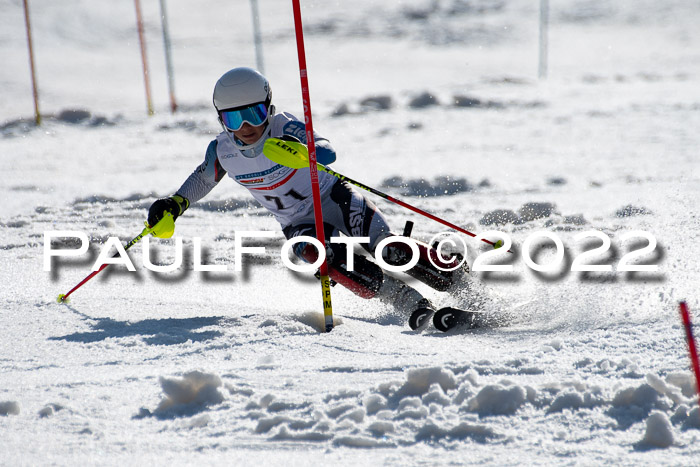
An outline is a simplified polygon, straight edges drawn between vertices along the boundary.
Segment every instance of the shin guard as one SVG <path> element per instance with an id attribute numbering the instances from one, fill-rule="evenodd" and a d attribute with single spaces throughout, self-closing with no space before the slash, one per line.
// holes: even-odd
<path id="1" fill-rule="evenodd" d="M 353 254 L 353 270 L 349 271 L 347 265 L 347 250 L 345 245 L 337 244 L 329 244 L 327 247 L 327 256 L 329 275 L 331 279 L 347 288 L 358 296 L 369 299 L 374 297 L 377 293 L 382 285 L 384 278 L 384 274 L 380 267 L 363 256 L 355 254 Z M 318 257 L 317 249 L 312 244 L 307 244 L 302 251 L 301 255 L 303 259 L 311 263 L 315 262 Z"/>
<path id="2" fill-rule="evenodd" d="M 441 259 L 436 249 L 424 243 L 414 239 L 410 239 L 418 246 L 419 254 L 419 258 L 417 264 L 410 269 L 406 271 L 406 274 L 424 283 L 434 289 L 440 291 L 445 291 L 449 289 L 461 274 L 461 271 L 468 270 L 465 263 L 462 267 L 452 271 L 446 271 L 438 268 L 451 269 L 456 267 L 460 263 L 457 259 L 447 262 Z M 381 253 L 384 260 L 389 264 L 393 266 L 401 266 L 407 264 L 412 257 L 413 253 L 409 245 L 402 242 L 395 242 L 387 245 Z"/>

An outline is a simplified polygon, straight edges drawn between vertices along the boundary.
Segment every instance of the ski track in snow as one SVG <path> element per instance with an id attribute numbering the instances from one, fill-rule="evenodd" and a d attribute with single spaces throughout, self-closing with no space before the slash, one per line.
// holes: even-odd
<path id="1" fill-rule="evenodd" d="M 697 460 L 700 414 L 677 305 L 684 298 L 698 316 L 698 131 L 700 121 L 698 8 L 689 2 L 622 1 L 611 5 L 571 0 L 552 8 L 549 80 L 534 81 L 537 11 L 534 2 L 402 2 L 377 8 L 372 2 L 305 7 L 315 126 L 339 150 L 334 169 L 475 232 L 499 229 L 514 242 L 513 273 L 473 273 L 473 283 L 487 298 L 478 329 L 411 332 L 403 315 L 333 288 L 336 329 L 324 334 L 317 280 L 287 270 L 278 259 L 283 240 L 278 224 L 228 179 L 176 223 L 183 240 L 183 266 L 170 274 L 145 270 L 143 240 L 128 252 L 137 272 L 109 267 L 61 305 L 54 300 L 87 275 L 109 236 L 128 241 L 139 233 L 152 200 L 172 193 L 201 160 L 208 142 L 219 131 L 209 106 L 212 85 L 231 66 L 253 64 L 252 35 L 246 30 L 231 32 L 243 47 L 231 53 L 220 31 L 229 31 L 234 12 L 209 5 L 196 12 L 173 1 L 171 11 L 181 112 L 170 116 L 159 97 L 155 117 L 143 117 L 142 85 L 126 86 L 141 70 L 133 39 L 133 11 L 117 4 L 108 16 L 88 2 L 33 10 L 44 123 L 40 129 L 31 124 L 23 17 L 17 3 L 3 0 L 0 44 L 9 65 L 0 70 L 1 98 L 0 279 L 4 285 L 0 298 L 0 464 L 165 464 L 302 465 L 529 464 L 691 465 Z M 266 60 L 278 107 L 301 115 L 289 5 L 281 0 L 262 6 Z M 612 250 L 591 260 L 615 265 L 633 246 L 619 242 L 625 231 L 644 230 L 658 239 L 657 249 L 643 260 L 659 266 L 659 273 L 574 273 L 569 270 L 574 257 L 600 243 L 579 243 L 573 237 L 591 229 L 611 237 Z M 524 240 L 539 230 L 557 233 L 567 250 L 560 270 L 536 274 L 518 256 Z M 53 260 L 51 273 L 43 270 L 44 232 L 77 229 L 90 237 L 89 255 Z M 414 236 L 426 241 L 445 228 L 370 195 L 400 232 L 406 219 L 415 222 Z M 250 257 L 241 272 L 234 271 L 234 236 L 241 230 L 277 230 L 276 238 L 245 241 L 248 246 L 265 246 L 267 254 Z M 144 4 L 154 89 L 164 96 L 157 7 Z M 176 260 L 174 240 L 152 240 L 150 260 L 159 266 Z M 227 266 L 227 272 L 194 272 L 193 237 L 202 237 L 204 263 Z M 61 44 L 84 79 L 80 93 L 55 44 Z M 442 306 L 460 302 L 410 282 Z M 553 258 L 552 248 L 532 249 L 540 264 Z M 468 241 L 470 263 L 487 249 Z M 56 239 L 55 247 L 77 248 L 77 239 Z M 377 52 L 357 56 L 361 47 Z"/>

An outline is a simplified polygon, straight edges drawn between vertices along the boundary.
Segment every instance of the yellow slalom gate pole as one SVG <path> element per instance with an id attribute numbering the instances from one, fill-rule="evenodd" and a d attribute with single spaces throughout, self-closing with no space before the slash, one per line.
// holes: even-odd
<path id="1" fill-rule="evenodd" d="M 316 151 L 312 120 L 306 62 L 299 0 L 292 0 L 301 83 L 305 122 L 305 128 L 309 157 L 309 164 L 311 179 L 316 233 L 316 237 L 321 243 L 325 254 L 325 237 L 322 212 L 322 204 L 320 196 Z M 330 332 L 334 328 L 331 294 L 327 260 L 325 258 L 319 270 L 321 281 L 325 328 L 326 332 Z"/>

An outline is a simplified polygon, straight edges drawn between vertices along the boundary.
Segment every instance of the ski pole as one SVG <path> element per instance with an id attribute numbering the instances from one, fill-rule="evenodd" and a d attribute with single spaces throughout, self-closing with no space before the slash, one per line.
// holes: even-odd
<path id="1" fill-rule="evenodd" d="M 263 150 L 265 156 L 274 162 L 293 168 L 301 168 L 308 167 L 308 157 L 306 147 L 301 143 L 293 141 L 288 141 L 276 138 L 269 138 L 265 143 Z M 476 234 L 409 204 L 364 184 L 332 170 L 321 163 L 317 163 L 318 169 L 392 202 L 444 225 L 472 237 L 476 237 Z M 484 242 L 496 248 L 502 247 L 502 241 L 495 242 L 485 239 L 480 239 Z"/>
<path id="2" fill-rule="evenodd" d="M 152 227 L 145 223 L 145 227 L 140 234 L 127 243 L 124 247 L 125 252 L 127 250 L 139 241 L 145 236 L 149 234 L 159 238 L 170 238 L 174 231 L 174 222 L 172 214 L 168 212 L 166 212 L 162 219 L 159 221 Z M 65 303 L 68 301 L 68 297 L 75 291 L 104 269 L 111 263 L 105 263 L 100 266 L 100 268 L 92 272 L 68 292 L 65 294 L 59 294 L 57 301 L 59 303 Z M 117 257 L 120 253 L 116 253 L 113 257 Z"/>

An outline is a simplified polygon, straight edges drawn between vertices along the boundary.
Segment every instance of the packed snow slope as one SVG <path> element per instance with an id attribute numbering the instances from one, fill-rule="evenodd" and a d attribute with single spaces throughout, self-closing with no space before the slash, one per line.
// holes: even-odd
<path id="1" fill-rule="evenodd" d="M 133 2 L 30 1 L 42 125 L 35 127 L 22 1 L 0 0 L 0 265 L 0 464 L 308 465 L 537 464 L 692 465 L 700 458 L 700 415 L 677 303 L 684 299 L 700 321 L 698 230 L 700 119 L 700 6 L 696 1 L 550 1 L 548 78 L 537 80 L 537 1 L 302 2 L 315 130 L 331 140 L 339 155 L 333 169 L 475 232 L 500 231 L 512 238 L 514 255 L 495 257 L 495 263 L 513 265 L 512 272 L 474 272 L 470 281 L 487 296 L 480 329 L 412 332 L 400 313 L 333 288 L 335 330 L 322 334 L 320 284 L 309 274 L 292 273 L 279 259 L 283 238 L 275 221 L 228 178 L 177 222 L 176 234 L 182 241 L 182 266 L 169 273 L 148 271 L 143 262 L 144 240 L 128 251 L 136 271 L 114 264 L 77 291 L 66 305 L 54 301 L 85 277 L 110 236 L 127 242 L 141 231 L 148 207 L 157 197 L 172 194 L 202 159 L 208 142 L 220 131 L 210 104 L 214 81 L 232 66 L 256 66 L 248 2 L 167 1 L 179 112 L 170 115 L 158 2 L 142 2 L 156 116 L 147 117 Z M 290 1 L 260 1 L 265 66 L 277 108 L 302 115 Z M 90 251 L 78 257 L 54 259 L 44 271 L 46 231 L 83 231 L 90 239 Z M 416 223 L 413 236 L 426 241 L 446 228 L 398 206 L 373 197 L 399 233 L 407 219 Z M 245 246 L 264 246 L 266 252 L 245 256 L 242 271 L 236 271 L 236 236 L 255 229 L 275 232 L 275 238 L 243 240 Z M 602 238 L 576 236 L 595 230 L 611 241 L 610 249 L 586 257 L 584 263 L 612 265 L 608 272 L 572 272 L 572 264 L 582 253 L 603 245 Z M 177 259 L 177 240 L 150 240 L 150 262 L 166 267 Z M 648 245 L 651 237 L 657 244 L 630 263 L 657 266 L 657 271 L 625 272 L 618 269 L 624 256 Z M 201 239 L 202 263 L 225 267 L 226 271 L 195 272 L 196 238 Z M 439 305 L 459 303 L 463 296 L 448 297 L 414 284 Z M 554 271 L 538 272 L 524 262 L 523 249 L 539 264 L 555 264 Z M 465 235 L 470 263 L 487 249 Z M 554 246 L 540 231 L 560 238 L 565 255 L 558 264 Z M 48 246 L 76 249 L 77 238 L 62 238 Z"/>

